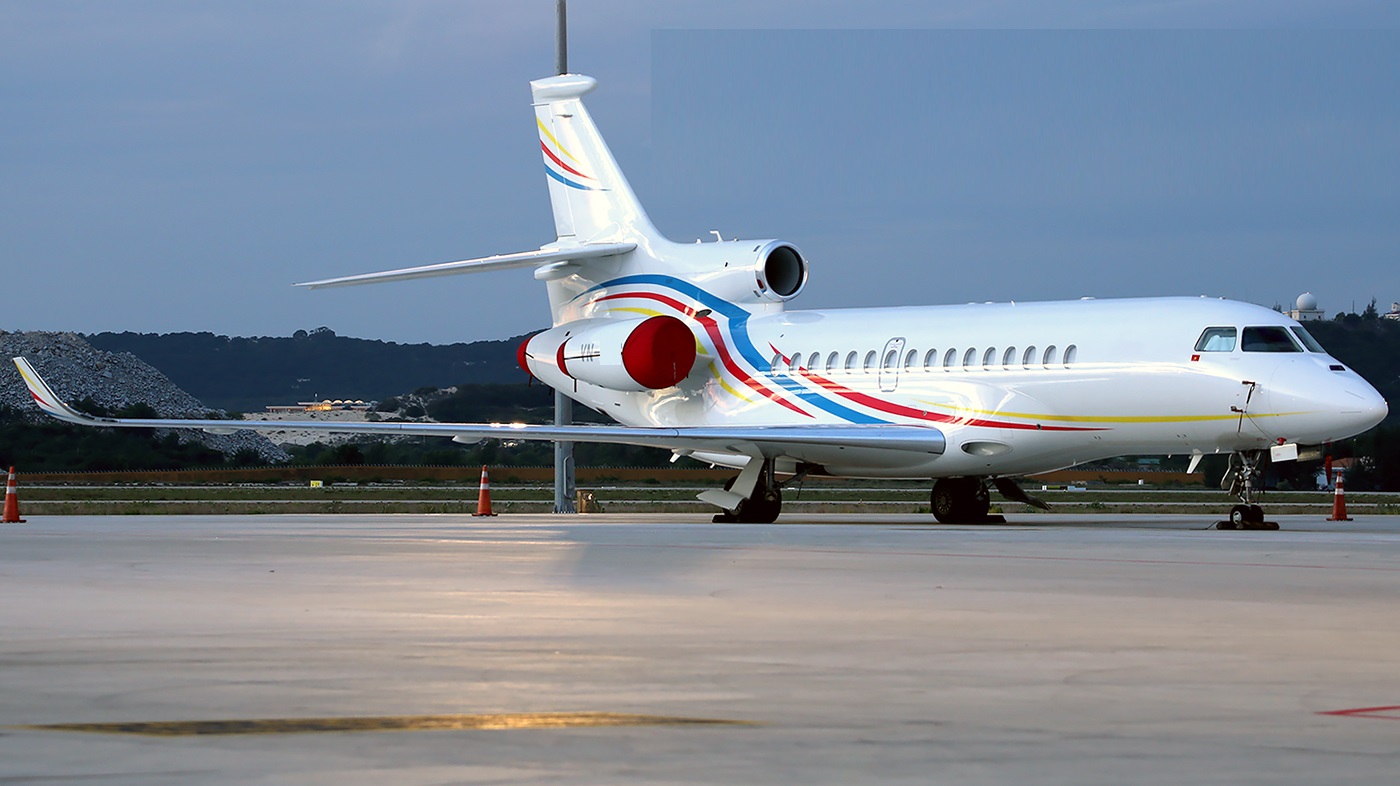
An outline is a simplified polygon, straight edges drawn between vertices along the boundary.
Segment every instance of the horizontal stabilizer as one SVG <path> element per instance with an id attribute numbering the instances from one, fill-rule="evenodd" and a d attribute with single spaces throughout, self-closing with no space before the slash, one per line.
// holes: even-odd
<path id="1" fill-rule="evenodd" d="M 614 256 L 634 251 L 636 243 L 587 244 L 560 248 L 544 248 L 534 251 L 515 253 L 387 271 L 355 275 L 295 284 L 310 289 L 382 283 L 440 276 L 539 266 L 554 263 Z"/>
<path id="2" fill-rule="evenodd" d="M 491 439 L 584 442 L 637 445 L 675 450 L 706 451 L 738 455 L 790 456 L 815 463 L 839 460 L 848 450 L 859 449 L 942 455 L 946 442 L 942 432 L 932 427 L 884 424 L 854 425 L 711 427 L 638 427 L 575 425 L 565 426 L 489 423 L 361 422 L 325 421 L 239 421 L 204 419 L 137 419 L 98 417 L 77 411 L 58 398 L 25 358 L 13 359 L 38 406 L 51 416 L 64 421 L 89 426 L 151 428 L 193 428 L 222 434 L 239 428 L 262 432 L 307 431 L 353 434 L 377 434 L 448 437 L 462 443 Z"/>

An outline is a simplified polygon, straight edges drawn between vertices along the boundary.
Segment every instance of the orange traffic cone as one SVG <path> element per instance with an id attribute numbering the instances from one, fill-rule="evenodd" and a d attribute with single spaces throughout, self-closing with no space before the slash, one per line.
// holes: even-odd
<path id="1" fill-rule="evenodd" d="M 24 519 L 20 518 L 17 491 L 17 485 L 15 471 L 13 465 L 9 470 L 3 513 L 3 519 L 0 519 L 0 523 L 25 523 Z"/>
<path id="2" fill-rule="evenodd" d="M 1353 519 L 1348 516 L 1346 509 L 1343 476 L 1340 470 L 1338 470 L 1336 480 L 1333 509 L 1332 514 L 1327 520 L 1330 521 L 1352 521 Z"/>
<path id="3" fill-rule="evenodd" d="M 476 512 L 471 515 L 476 516 L 496 516 L 497 514 L 492 511 L 490 492 L 489 478 L 486 466 L 483 465 L 481 474 L 479 495 Z"/>

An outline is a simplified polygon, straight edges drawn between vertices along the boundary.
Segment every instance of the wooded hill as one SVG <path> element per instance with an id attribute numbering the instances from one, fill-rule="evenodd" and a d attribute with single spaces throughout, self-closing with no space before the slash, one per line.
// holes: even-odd
<path id="1" fill-rule="evenodd" d="M 165 373 L 174 383 L 210 407 L 239 412 L 262 412 L 265 406 L 326 399 L 381 400 L 425 387 L 440 388 L 466 383 L 524 383 L 527 376 L 516 366 L 516 351 L 524 336 L 501 340 L 443 345 L 398 343 L 338 336 L 327 327 L 298 332 L 291 337 L 228 337 L 206 332 L 160 334 L 107 332 L 84 336 L 93 347 L 113 352 L 130 352 Z"/>

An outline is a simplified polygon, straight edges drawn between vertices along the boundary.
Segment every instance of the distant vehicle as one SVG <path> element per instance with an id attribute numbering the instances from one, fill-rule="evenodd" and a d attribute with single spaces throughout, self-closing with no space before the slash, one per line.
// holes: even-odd
<path id="1" fill-rule="evenodd" d="M 624 424 L 619 427 L 534 425 L 243 421 L 236 428 L 448 436 L 465 443 L 490 438 L 604 442 L 654 446 L 739 471 L 726 486 L 699 495 L 722 510 L 717 520 L 770 523 L 781 513 L 783 483 L 810 475 L 930 479 L 932 514 L 943 523 L 985 520 L 993 487 L 1008 499 L 1037 504 L 1012 478 L 1120 455 L 1192 455 L 1192 470 L 1204 454 L 1230 453 L 1229 478 L 1241 501 L 1230 513 L 1235 522 L 1263 522 L 1254 494 L 1260 463 L 1271 448 L 1276 461 L 1308 456 L 1309 447 L 1361 433 L 1384 419 L 1388 405 L 1371 385 L 1326 353 L 1298 322 L 1269 309 L 1240 302 L 1201 298 L 1158 298 L 797 311 L 786 306 L 807 284 L 810 263 L 792 242 L 773 239 L 676 244 L 654 229 L 580 100 L 597 85 L 590 76 L 564 75 L 532 82 L 537 131 L 553 210 L 557 239 L 539 250 L 311 282 L 307 288 L 368 284 L 529 266 L 547 290 L 554 324 L 520 347 L 520 364 L 541 381 Z M 25 359 L 15 359 L 39 406 L 58 419 L 95 426 L 186 427 L 229 432 L 229 422 L 92 418 L 61 403 Z M 913 260 L 907 276 L 888 285 L 937 290 L 938 270 Z"/>

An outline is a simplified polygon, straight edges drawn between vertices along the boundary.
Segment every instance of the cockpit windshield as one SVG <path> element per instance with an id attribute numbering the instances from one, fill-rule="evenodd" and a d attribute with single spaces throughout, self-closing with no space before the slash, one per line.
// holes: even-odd
<path id="1" fill-rule="evenodd" d="M 1204 330 L 1195 346 L 1196 352 L 1231 352 L 1235 349 L 1237 336 L 1236 327 L 1209 327 Z"/>
<path id="2" fill-rule="evenodd" d="M 1326 351 L 1318 341 L 1302 326 L 1295 326 L 1290 329 L 1294 334 L 1310 352 L 1319 353 L 1325 353 Z"/>
<path id="3" fill-rule="evenodd" d="M 1287 329 L 1279 326 L 1257 326 L 1243 328 L 1242 349 L 1246 352 L 1302 352 L 1300 348 L 1292 339 Z"/>

